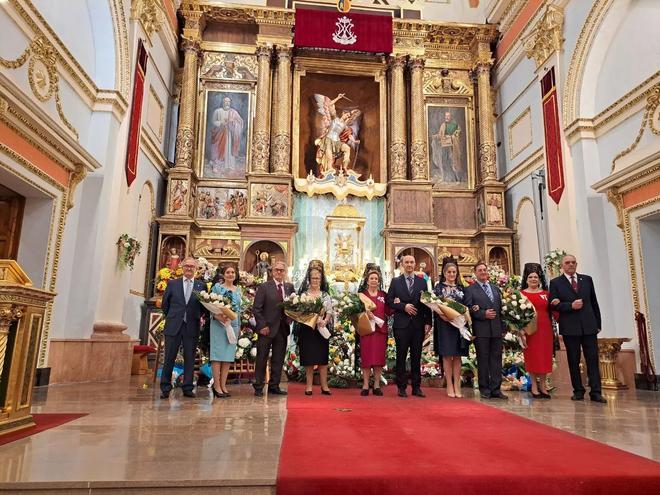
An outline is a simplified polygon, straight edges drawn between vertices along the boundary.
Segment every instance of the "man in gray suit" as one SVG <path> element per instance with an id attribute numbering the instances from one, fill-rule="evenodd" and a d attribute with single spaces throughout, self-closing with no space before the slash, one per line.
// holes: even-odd
<path id="1" fill-rule="evenodd" d="M 475 342 L 477 359 L 479 388 L 482 398 L 492 398 L 507 399 L 508 397 L 500 391 L 502 376 L 502 359 L 503 345 L 502 338 L 505 326 L 501 319 L 501 309 L 502 303 L 500 289 L 489 282 L 488 266 L 484 263 L 480 262 L 475 265 L 474 269 L 477 281 L 466 289 L 464 303 L 471 311 L 473 331 L 476 338 Z"/>
<path id="2" fill-rule="evenodd" d="M 262 397 L 268 357 L 272 348 L 271 371 L 268 387 L 268 393 L 278 395 L 287 395 L 286 391 L 280 389 L 280 381 L 286 350 L 286 346 L 289 333 L 289 321 L 283 310 L 279 305 L 285 298 L 294 292 L 294 285 L 285 281 L 286 265 L 283 261 L 277 261 L 273 264 L 272 271 L 273 279 L 264 282 L 257 289 L 253 305 L 253 313 L 259 335 L 257 342 L 257 352 L 255 368 L 255 380 L 254 384 L 255 396 Z"/>
<path id="3" fill-rule="evenodd" d="M 164 360 L 160 383 L 162 399 L 168 398 L 172 387 L 171 379 L 174 365 L 180 346 L 183 345 L 184 367 L 184 379 L 182 388 L 184 396 L 194 398 L 193 387 L 193 374 L 200 327 L 200 317 L 205 310 L 193 292 L 201 292 L 206 289 L 204 282 L 194 279 L 197 268 L 197 262 L 193 257 L 188 257 L 182 262 L 183 277 L 178 279 L 170 280 L 163 296 L 161 308 L 165 318 L 164 336 L 165 340 Z"/>

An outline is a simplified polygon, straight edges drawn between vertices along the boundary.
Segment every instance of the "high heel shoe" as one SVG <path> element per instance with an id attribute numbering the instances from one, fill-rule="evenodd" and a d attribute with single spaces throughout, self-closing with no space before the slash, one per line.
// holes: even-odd
<path id="1" fill-rule="evenodd" d="M 531 392 L 532 397 L 538 399 L 543 398 L 543 395 L 541 393 L 537 393 Z"/>
<path id="2" fill-rule="evenodd" d="M 232 396 L 231 395 L 228 391 L 223 391 L 222 394 L 224 398 L 228 398 Z"/>
<path id="3" fill-rule="evenodd" d="M 323 390 L 322 388 L 321 393 L 322 395 L 326 395 L 328 396 L 332 395 L 331 391 L 329 390 Z"/>
<path id="4" fill-rule="evenodd" d="M 311 396 L 313 392 L 310 390 L 305 390 L 305 395 L 307 396 Z"/>
<path id="5" fill-rule="evenodd" d="M 212 385 L 211 389 L 214 397 L 217 398 L 222 398 L 224 397 L 223 393 L 217 392 L 217 390 Z"/>

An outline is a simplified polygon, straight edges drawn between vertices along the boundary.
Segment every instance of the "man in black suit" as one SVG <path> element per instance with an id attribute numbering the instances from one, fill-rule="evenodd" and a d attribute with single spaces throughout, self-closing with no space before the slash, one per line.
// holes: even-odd
<path id="1" fill-rule="evenodd" d="M 501 310 L 502 302 L 500 290 L 497 286 L 489 283 L 489 277 L 487 264 L 480 262 L 475 265 L 474 269 L 477 281 L 466 289 L 464 303 L 470 310 L 475 341 L 477 360 L 479 389 L 482 398 L 491 398 L 508 399 L 500 390 L 502 378 L 502 359 L 503 345 L 502 338 L 505 326 L 501 319 Z"/>
<path id="2" fill-rule="evenodd" d="M 206 311 L 193 293 L 207 290 L 203 282 L 194 279 L 198 264 L 194 258 L 188 257 L 182 262 L 183 278 L 170 280 L 163 297 L 161 308 L 165 318 L 164 334 L 165 338 L 164 360 L 160 384 L 161 388 L 161 398 L 168 398 L 172 387 L 172 372 L 180 346 L 183 345 L 184 369 L 183 394 L 187 397 L 195 397 L 193 390 L 193 376 L 196 352 L 200 326 L 200 320 L 202 313 Z"/>
<path id="3" fill-rule="evenodd" d="M 550 281 L 550 298 L 553 307 L 559 311 L 559 332 L 562 336 L 566 348 L 568 364 L 574 393 L 571 399 L 578 401 L 584 399 L 585 389 L 582 383 L 579 365 L 580 361 L 580 347 L 584 354 L 589 382 L 591 400 L 595 402 L 606 403 L 601 393 L 601 381 L 598 356 L 597 335 L 601 329 L 601 317 L 592 278 L 586 275 L 576 273 L 577 265 L 576 257 L 566 254 L 562 259 L 562 275 Z"/>
<path id="4" fill-rule="evenodd" d="M 406 255 L 402 258 L 403 274 L 392 279 L 386 298 L 387 305 L 394 309 L 394 334 L 396 345 L 396 378 L 399 397 L 407 397 L 406 361 L 409 349 L 410 355 L 412 382 L 412 395 L 420 397 L 426 397 L 421 388 L 421 357 L 424 338 L 431 328 L 431 312 L 420 300 L 421 293 L 427 289 L 427 285 L 422 278 L 415 276 L 414 270 L 416 263 L 415 258 L 411 255 Z"/>
<path id="5" fill-rule="evenodd" d="M 285 281 L 286 267 L 284 261 L 276 261 L 272 268 L 272 279 L 261 284 L 256 291 L 253 307 L 253 313 L 258 331 L 257 350 L 254 388 L 256 397 L 262 397 L 268 357 L 272 347 L 271 372 L 268 387 L 268 393 L 278 395 L 287 395 L 286 391 L 280 389 L 280 382 L 290 328 L 289 321 L 283 310 L 279 305 L 285 297 L 294 292 L 294 285 Z"/>

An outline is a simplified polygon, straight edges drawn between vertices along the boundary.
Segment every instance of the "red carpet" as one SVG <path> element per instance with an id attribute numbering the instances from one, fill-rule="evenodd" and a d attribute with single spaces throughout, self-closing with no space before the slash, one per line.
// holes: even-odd
<path id="1" fill-rule="evenodd" d="M 302 384 L 289 383 L 288 411 L 280 458 L 277 486 L 278 495 L 318 494 L 397 495 L 442 493 L 447 494 L 504 494 L 511 495 L 660 493 L 660 464 L 650 460 L 466 399 L 449 399 L 444 394 L 444 390 L 426 389 L 427 398 L 398 398 L 394 387 L 386 388 L 384 397 L 360 397 L 357 389 L 333 390 L 333 397 L 321 396 L 316 386 L 312 397 L 304 397 Z"/>
<path id="2" fill-rule="evenodd" d="M 2 445 L 24 438 L 61 425 L 87 415 L 87 413 L 47 413 L 42 414 L 34 414 L 32 415 L 35 422 L 35 426 L 30 427 L 2 435 L 0 435 L 0 445 Z"/>

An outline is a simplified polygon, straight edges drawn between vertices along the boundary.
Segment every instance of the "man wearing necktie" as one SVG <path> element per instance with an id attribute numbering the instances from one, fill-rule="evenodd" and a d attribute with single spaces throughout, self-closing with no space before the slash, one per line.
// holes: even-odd
<path id="1" fill-rule="evenodd" d="M 507 399 L 508 397 L 500 391 L 502 376 L 502 357 L 503 345 L 502 338 L 505 326 L 501 319 L 501 293 L 497 287 L 489 283 L 488 266 L 484 263 L 479 261 L 474 267 L 477 281 L 466 289 L 464 303 L 470 310 L 475 341 L 477 360 L 479 389 L 482 398 L 490 398 Z"/>
<path id="2" fill-rule="evenodd" d="M 563 275 L 551 280 L 549 291 L 552 306 L 559 311 L 559 332 L 562 336 L 566 350 L 569 369 L 573 390 L 572 400 L 583 400 L 585 392 L 579 368 L 581 351 L 584 355 L 587 368 L 591 400 L 595 402 L 606 403 L 601 392 L 601 380 L 599 366 L 597 336 L 601 329 L 601 316 L 592 278 L 587 275 L 576 273 L 577 263 L 575 256 L 565 254 L 561 263 Z"/>
<path id="3" fill-rule="evenodd" d="M 275 261 L 272 267 L 272 279 L 261 284 L 257 289 L 253 305 L 253 314 L 256 321 L 256 326 L 259 336 L 256 344 L 257 352 L 255 367 L 255 380 L 253 385 L 255 390 L 255 396 L 259 397 L 263 396 L 267 363 L 272 348 L 271 365 L 271 372 L 268 385 L 268 394 L 281 395 L 287 395 L 286 391 L 280 389 L 280 382 L 290 328 L 289 322 L 283 310 L 279 305 L 284 299 L 294 292 L 294 285 L 285 281 L 287 265 L 282 261 Z"/>
<path id="4" fill-rule="evenodd" d="M 198 300 L 194 293 L 207 289 L 203 282 L 194 279 L 198 265 L 194 258 L 188 257 L 182 262 L 183 278 L 170 280 L 163 296 L 161 308 L 165 318 L 165 325 L 163 333 L 165 338 L 164 360 L 160 383 L 161 389 L 161 398 L 168 398 L 172 387 L 172 373 L 176 358 L 180 347 L 183 346 L 184 368 L 183 394 L 187 397 L 195 397 L 193 390 L 193 378 L 195 359 L 200 327 L 200 317 L 206 311 Z"/>
<path id="5" fill-rule="evenodd" d="M 410 355 L 412 386 L 412 395 L 419 397 L 426 397 L 421 389 L 421 357 L 424 338 L 431 328 L 431 312 L 420 300 L 421 293 L 428 287 L 422 278 L 415 276 L 414 270 L 416 263 L 415 258 L 411 255 L 405 255 L 401 263 L 405 272 L 392 280 L 386 298 L 387 305 L 394 309 L 393 327 L 396 346 L 396 378 L 399 397 L 407 397 L 406 361 L 409 349 Z"/>

